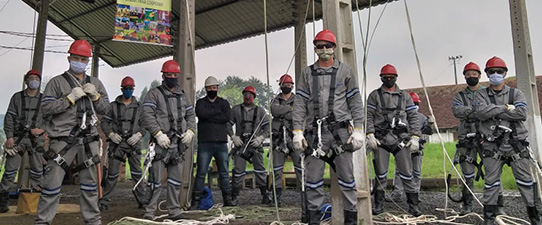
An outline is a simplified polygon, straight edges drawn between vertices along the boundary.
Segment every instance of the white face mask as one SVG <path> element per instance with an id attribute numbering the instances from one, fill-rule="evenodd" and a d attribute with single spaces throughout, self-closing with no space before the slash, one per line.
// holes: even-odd
<path id="1" fill-rule="evenodd" d="M 334 50 L 333 48 L 328 48 L 330 49 L 325 48 L 327 49 L 316 49 L 316 54 L 318 55 L 319 59 L 324 60 L 322 61 L 327 61 L 333 56 Z"/>
<path id="2" fill-rule="evenodd" d="M 495 85 L 500 85 L 504 80 L 504 76 L 500 74 L 496 73 L 494 73 L 489 75 L 490 84 Z"/>
<path id="3" fill-rule="evenodd" d="M 77 74 L 81 74 L 85 72 L 87 65 L 87 63 L 80 62 L 78 61 L 73 60 L 71 61 L 70 62 L 70 70 L 75 73 Z"/>
<path id="4" fill-rule="evenodd" d="M 40 81 L 38 80 L 31 80 L 28 82 L 28 86 L 29 88 L 34 90 L 38 88 L 40 84 Z"/>

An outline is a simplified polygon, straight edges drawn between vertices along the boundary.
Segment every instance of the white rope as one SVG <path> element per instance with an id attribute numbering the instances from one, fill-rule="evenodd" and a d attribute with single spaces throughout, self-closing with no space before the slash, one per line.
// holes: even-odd
<path id="1" fill-rule="evenodd" d="M 225 215 L 220 208 L 221 215 L 212 219 L 208 221 L 203 221 L 184 219 L 177 220 L 173 221 L 165 218 L 163 222 L 154 221 L 145 219 L 141 219 L 132 217 L 124 217 L 117 221 L 109 224 L 113 225 L 118 224 L 122 224 L 122 222 L 138 222 L 146 224 L 161 225 L 200 225 L 223 224 L 229 224 L 231 220 L 235 220 L 235 215 L 231 214 Z M 156 219 L 161 218 L 160 216 Z"/>

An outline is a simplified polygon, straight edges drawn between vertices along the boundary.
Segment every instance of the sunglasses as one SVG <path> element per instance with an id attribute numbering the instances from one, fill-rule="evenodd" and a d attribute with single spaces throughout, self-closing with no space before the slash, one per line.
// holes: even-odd
<path id="1" fill-rule="evenodd" d="M 323 49 L 325 47 L 326 49 L 330 49 L 334 47 L 334 45 L 332 44 L 319 44 L 315 46 L 317 49 Z"/>
<path id="2" fill-rule="evenodd" d="M 486 72 L 488 72 L 488 74 L 492 74 L 496 73 L 499 74 L 503 74 L 506 72 L 502 69 L 490 69 Z"/>

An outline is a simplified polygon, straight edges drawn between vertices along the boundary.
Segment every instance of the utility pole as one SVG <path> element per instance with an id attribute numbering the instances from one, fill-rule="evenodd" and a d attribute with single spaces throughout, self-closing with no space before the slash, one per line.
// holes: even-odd
<path id="1" fill-rule="evenodd" d="M 457 85 L 458 83 L 457 79 L 457 75 L 456 62 L 458 63 L 459 61 L 462 57 L 461 55 L 456 55 L 458 56 L 449 56 L 449 60 L 452 61 L 453 61 L 454 69 L 455 84 Z"/>

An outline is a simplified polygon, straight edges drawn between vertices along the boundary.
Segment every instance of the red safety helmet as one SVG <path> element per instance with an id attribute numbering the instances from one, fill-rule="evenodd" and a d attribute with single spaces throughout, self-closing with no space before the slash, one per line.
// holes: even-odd
<path id="1" fill-rule="evenodd" d="M 412 92 L 409 93 L 414 103 L 421 103 L 421 101 L 419 97 L 416 93 Z"/>
<path id="2" fill-rule="evenodd" d="M 245 92 L 249 92 L 252 93 L 255 97 L 256 95 L 256 91 L 254 87 L 252 86 L 248 86 L 242 91 L 243 95 Z"/>
<path id="3" fill-rule="evenodd" d="M 165 62 L 164 61 L 161 72 L 166 73 L 180 73 L 180 68 L 178 63 L 174 60 L 169 60 Z"/>
<path id="4" fill-rule="evenodd" d="M 70 47 L 68 53 L 78 55 L 87 57 L 91 57 L 92 55 L 92 48 L 90 44 L 85 40 L 77 40 L 73 42 Z"/>
<path id="5" fill-rule="evenodd" d="M 28 76 L 33 75 L 37 75 L 40 79 L 41 81 L 41 75 L 39 71 L 32 69 L 33 70 L 29 70 L 24 76 L 25 81 L 28 77 Z"/>
<path id="6" fill-rule="evenodd" d="M 126 77 L 122 79 L 121 86 L 122 87 L 135 87 L 135 83 L 134 79 L 129 76 L 126 76 Z"/>
<path id="7" fill-rule="evenodd" d="M 396 69 L 393 65 L 389 64 L 384 65 L 381 69 L 380 76 L 385 75 L 394 75 L 398 76 L 397 70 Z"/>
<path id="8" fill-rule="evenodd" d="M 479 67 L 476 63 L 473 62 L 469 62 L 469 63 L 465 65 L 463 72 L 464 76 L 468 70 L 474 70 L 478 72 L 480 75 L 481 73 L 481 71 Z"/>
<path id="9" fill-rule="evenodd" d="M 325 30 L 320 31 L 316 36 L 313 41 L 313 44 L 316 45 L 316 42 L 319 41 L 325 41 L 335 44 L 333 45 L 337 45 L 336 41 L 336 37 L 334 33 L 331 31 L 327 29 L 323 29 Z"/>
<path id="10" fill-rule="evenodd" d="M 292 83 L 292 84 L 294 83 L 292 77 L 290 75 L 286 74 L 285 74 L 281 76 L 279 80 L 279 85 L 282 85 L 284 83 Z"/>
<path id="11" fill-rule="evenodd" d="M 486 73 L 489 68 L 498 67 L 505 69 L 505 71 L 508 71 L 508 69 L 505 62 L 500 58 L 496 56 L 495 56 L 491 58 L 486 62 L 486 66 L 484 71 L 485 71 Z"/>

